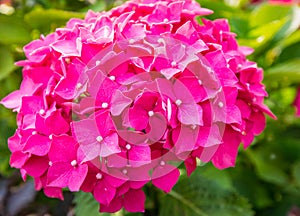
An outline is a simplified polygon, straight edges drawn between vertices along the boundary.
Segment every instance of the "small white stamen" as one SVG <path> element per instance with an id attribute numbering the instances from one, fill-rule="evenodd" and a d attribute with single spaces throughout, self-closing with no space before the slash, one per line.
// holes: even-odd
<path id="1" fill-rule="evenodd" d="M 230 64 L 227 64 L 227 67 L 230 68 Z"/>
<path id="2" fill-rule="evenodd" d="M 161 161 L 160 164 L 162 166 L 164 166 L 166 164 L 165 161 Z"/>
<path id="3" fill-rule="evenodd" d="M 175 102 L 176 105 L 179 106 L 183 103 L 182 102 L 180 99 L 177 99 Z"/>
<path id="4" fill-rule="evenodd" d="M 52 140 L 53 139 L 53 135 L 51 135 L 53 134 L 49 135 L 49 139 Z"/>
<path id="5" fill-rule="evenodd" d="M 97 67 L 99 65 L 100 65 L 101 62 L 99 60 L 95 62 Z"/>
<path id="6" fill-rule="evenodd" d="M 68 64 L 72 63 L 71 62 L 71 59 L 69 58 L 65 58 L 65 62 Z"/>
<path id="7" fill-rule="evenodd" d="M 102 136 L 98 136 L 96 139 L 98 143 L 99 142 L 103 141 L 103 137 Z"/>
<path id="8" fill-rule="evenodd" d="M 34 131 L 33 130 L 32 135 L 36 135 L 37 133 L 38 132 Z"/>
<path id="9" fill-rule="evenodd" d="M 112 81 L 115 81 L 116 77 L 115 76 L 111 76 L 108 78 Z"/>
<path id="10" fill-rule="evenodd" d="M 220 108 L 223 108 L 224 106 L 223 102 L 219 102 L 218 105 Z"/>
<path id="11" fill-rule="evenodd" d="M 73 167 L 77 165 L 77 161 L 75 160 L 74 159 L 71 163 L 71 164 Z"/>
<path id="12" fill-rule="evenodd" d="M 199 85 L 202 85 L 204 83 L 200 80 L 198 80 Z"/>
<path id="13" fill-rule="evenodd" d="M 246 134 L 246 132 L 244 131 L 242 131 L 242 135 L 245 136 Z"/>
<path id="14" fill-rule="evenodd" d="M 238 64 L 237 67 L 239 69 L 243 68 L 242 67 L 242 64 Z"/>
<path id="15" fill-rule="evenodd" d="M 128 171 L 125 169 L 124 170 L 123 168 L 122 173 L 126 175 Z"/>
<path id="16" fill-rule="evenodd" d="M 163 44 L 164 42 L 165 41 L 161 38 L 160 38 L 156 41 L 159 43 Z"/>
<path id="17" fill-rule="evenodd" d="M 130 144 L 126 144 L 125 148 L 128 150 L 132 149 L 131 148 L 131 145 Z"/>
<path id="18" fill-rule="evenodd" d="M 104 190 L 105 191 L 109 190 L 105 187 Z"/>
<path id="19" fill-rule="evenodd" d="M 96 176 L 96 178 L 99 179 L 97 180 L 102 179 L 102 177 L 103 177 L 101 173 L 98 173 Z"/>
<path id="20" fill-rule="evenodd" d="M 255 96 L 252 100 L 254 102 L 254 104 L 257 100 Z"/>
<path id="21" fill-rule="evenodd" d="M 45 110 L 43 109 L 42 108 L 39 112 L 40 115 L 44 115 L 45 114 Z"/>
<path id="22" fill-rule="evenodd" d="M 195 130 L 197 126 L 195 125 L 191 125 L 191 127 L 194 131 Z"/>
<path id="23" fill-rule="evenodd" d="M 169 20 L 168 18 L 164 18 L 163 22 L 167 23 Z"/>
<path id="24" fill-rule="evenodd" d="M 178 64 L 174 61 L 172 61 L 171 64 L 172 67 L 176 67 L 177 65 Z"/>
<path id="25" fill-rule="evenodd" d="M 53 164 L 50 160 L 48 164 L 50 166 L 50 168 Z"/>
<path id="26" fill-rule="evenodd" d="M 149 111 L 148 114 L 151 118 L 154 114 L 154 112 L 153 111 Z"/>
<path id="27" fill-rule="evenodd" d="M 221 36 L 223 33 L 223 31 L 221 29 L 219 33 L 220 33 Z"/>
<path id="28" fill-rule="evenodd" d="M 108 107 L 108 103 L 104 102 L 103 102 L 101 106 L 102 106 L 103 110 L 104 109 Z"/>
<path id="29" fill-rule="evenodd" d="M 134 39 L 130 39 L 129 42 L 129 44 L 132 44 L 136 41 Z"/>
<path id="30" fill-rule="evenodd" d="M 80 89 L 82 86 L 82 84 L 81 83 L 77 83 L 76 88 L 76 89 Z"/>

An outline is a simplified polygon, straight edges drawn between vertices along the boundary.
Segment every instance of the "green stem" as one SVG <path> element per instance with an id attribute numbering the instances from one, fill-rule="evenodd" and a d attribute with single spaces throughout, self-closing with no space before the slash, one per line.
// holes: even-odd
<path id="1" fill-rule="evenodd" d="M 191 202 L 190 201 L 186 199 L 178 193 L 175 191 L 173 190 L 168 193 L 168 194 L 172 196 L 174 198 L 178 200 L 187 206 L 194 211 L 197 215 L 202 216 L 209 216 L 205 213 L 199 208 Z"/>

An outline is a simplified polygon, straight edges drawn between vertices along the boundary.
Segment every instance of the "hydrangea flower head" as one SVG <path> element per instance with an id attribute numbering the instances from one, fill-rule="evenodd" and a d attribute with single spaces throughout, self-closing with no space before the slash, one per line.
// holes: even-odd
<path id="1" fill-rule="evenodd" d="M 212 14 L 210 10 L 203 8 L 193 0 L 182 1 L 174 0 L 163 1 L 141 0 L 132 0 L 107 12 L 97 12 L 89 11 L 84 19 L 71 19 L 65 27 L 30 43 L 24 49 L 27 59 L 16 64 L 23 67 L 23 79 L 20 89 L 12 93 L 0 102 L 17 113 L 18 130 L 8 141 L 9 148 L 12 153 L 10 162 L 11 166 L 20 169 L 24 180 L 27 175 L 34 177 L 37 189 L 44 189 L 45 194 L 51 197 L 63 198 L 61 189 L 67 187 L 72 191 L 80 190 L 91 193 L 100 204 L 100 212 L 116 212 L 122 207 L 131 212 L 139 212 L 144 211 L 145 194 L 141 188 L 149 182 L 165 192 L 170 192 L 181 174 L 176 164 L 184 163 L 188 176 L 196 169 L 196 160 L 211 162 L 220 169 L 234 166 L 240 144 L 247 148 L 251 143 L 254 137 L 262 132 L 265 126 L 265 114 L 275 117 L 263 103 L 267 94 L 262 83 L 263 72 L 256 64 L 246 59 L 249 49 L 238 45 L 234 34 L 230 30 L 227 20 L 223 19 L 212 21 L 203 18 L 200 26 L 194 17 Z"/>

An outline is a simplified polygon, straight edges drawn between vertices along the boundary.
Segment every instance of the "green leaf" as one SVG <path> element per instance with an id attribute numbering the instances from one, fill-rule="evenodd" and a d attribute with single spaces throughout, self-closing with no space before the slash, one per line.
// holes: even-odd
<path id="1" fill-rule="evenodd" d="M 174 188 L 170 193 L 161 198 L 160 216 L 170 215 L 175 216 L 221 216 L 249 216 L 254 215 L 247 200 L 243 197 L 239 195 L 234 191 L 225 189 L 217 183 L 202 176 L 196 172 L 191 177 L 187 178 L 183 178 Z"/>
<path id="2" fill-rule="evenodd" d="M 285 62 L 277 65 L 267 70 L 265 74 L 265 82 L 268 83 L 277 82 L 281 82 L 286 85 L 289 85 L 293 83 L 300 83 L 300 58 L 296 59 L 294 59 L 290 61 Z"/>
<path id="3" fill-rule="evenodd" d="M 25 22 L 20 18 L 13 15 L 11 16 L 4 15 L 0 14 L 0 43 L 5 44 L 24 44 L 30 41 L 31 40 L 30 31 Z"/>
<path id="4" fill-rule="evenodd" d="M 278 158 L 281 156 L 274 153 L 272 153 L 272 149 L 267 148 L 259 148 L 261 149 L 255 151 L 250 151 L 250 149 L 247 150 L 247 152 L 253 162 L 257 172 L 258 176 L 265 181 L 279 185 L 284 185 L 288 183 L 288 177 L 284 170 L 284 165 L 281 158 Z"/>
<path id="5" fill-rule="evenodd" d="M 295 180 L 297 185 L 300 187 L 300 161 L 299 161 L 293 165 L 292 170 L 293 176 Z"/>
<path id="6" fill-rule="evenodd" d="M 89 215 L 94 216 L 109 216 L 110 214 L 103 213 L 99 213 L 99 203 L 96 201 L 91 193 L 79 192 L 78 191 L 75 195 L 75 200 L 74 198 L 75 204 L 75 212 L 76 216 L 85 216 Z"/>
<path id="7" fill-rule="evenodd" d="M 255 27 L 259 26 L 263 26 L 266 24 L 276 20 L 279 20 L 287 16 L 290 12 L 291 8 L 287 6 L 277 5 L 270 4 L 266 3 L 267 4 L 261 4 L 261 6 L 257 7 L 251 14 L 249 18 L 250 22 L 250 26 Z"/>
<path id="8" fill-rule="evenodd" d="M 58 27 L 64 26 L 69 19 L 74 18 L 82 18 L 84 17 L 84 13 L 73 12 L 61 10 L 54 9 L 50 9 L 46 10 L 41 8 L 37 8 L 25 15 L 25 20 L 28 24 L 29 25 L 40 30 L 41 32 L 46 33 Z"/>
<path id="9" fill-rule="evenodd" d="M 0 81 L 8 76 L 15 68 L 14 64 L 14 60 L 13 56 L 10 51 L 6 46 L 0 45 Z"/>

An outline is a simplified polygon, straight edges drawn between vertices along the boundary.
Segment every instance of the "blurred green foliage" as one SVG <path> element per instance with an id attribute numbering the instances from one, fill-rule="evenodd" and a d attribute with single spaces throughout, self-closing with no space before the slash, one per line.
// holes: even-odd
<path id="1" fill-rule="evenodd" d="M 214 10 L 214 14 L 207 17 L 210 19 L 227 18 L 241 45 L 250 46 L 256 50 L 249 58 L 255 61 L 265 70 L 265 80 L 266 88 L 270 95 L 266 102 L 278 118 L 276 121 L 268 119 L 267 127 L 264 133 L 255 139 L 254 144 L 246 151 L 240 151 L 237 162 L 236 167 L 220 171 L 208 164 L 200 168 L 189 178 L 182 174 L 180 181 L 170 194 L 165 194 L 148 185 L 145 189 L 147 196 L 146 209 L 146 215 L 163 215 L 208 216 L 221 215 L 240 216 L 255 215 L 262 216 L 266 215 L 279 216 L 286 215 L 294 207 L 300 208 L 300 119 L 295 117 L 295 110 L 292 106 L 300 80 L 300 7 L 295 5 L 289 6 L 272 5 L 267 3 L 250 5 L 248 0 L 198 0 L 202 6 Z M 111 8 L 115 2 L 111 1 L 55 0 L 18 0 L 10 2 L 14 12 L 10 15 L 0 14 L 0 98 L 18 88 L 21 80 L 21 69 L 14 66 L 14 62 L 25 58 L 22 49 L 24 45 L 42 34 L 46 34 L 63 25 L 72 17 L 82 18 L 88 9 L 93 9 L 98 11 Z M 0 111 L 0 175 L 10 175 L 11 171 L 8 166 L 9 156 L 7 145 L 7 138 L 12 135 L 16 127 L 15 122 L 15 115 L 1 106 Z M 98 204 L 89 194 L 79 193 L 74 197 L 76 215 L 98 215 Z M 130 214 L 122 211 L 112 215 L 138 216 L 143 214 Z M 104 216 L 111 214 L 99 214 Z"/>

